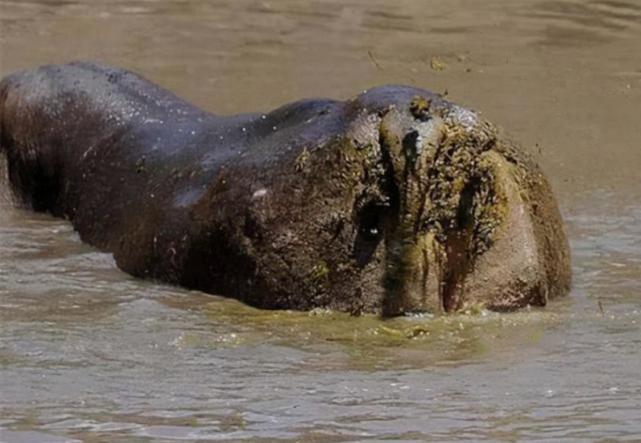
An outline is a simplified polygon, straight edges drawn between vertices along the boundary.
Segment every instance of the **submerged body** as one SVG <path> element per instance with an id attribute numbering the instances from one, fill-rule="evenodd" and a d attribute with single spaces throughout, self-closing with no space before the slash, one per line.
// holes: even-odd
<path id="1" fill-rule="evenodd" d="M 397 85 L 373 89 L 347 101 L 309 100 L 286 105 L 270 113 L 220 117 L 204 112 L 128 71 L 85 63 L 74 63 L 15 74 L 0 82 L 0 151 L 6 154 L 10 185 L 19 202 L 31 208 L 69 219 L 84 241 L 114 254 L 118 267 L 132 274 L 236 298 L 258 307 L 305 309 L 324 307 L 357 313 L 374 312 L 390 315 L 424 311 L 452 311 L 479 304 L 496 310 L 546 304 L 548 299 L 565 294 L 570 288 L 569 250 L 558 210 L 547 181 L 533 162 L 474 113 L 454 105 L 429 91 Z"/>

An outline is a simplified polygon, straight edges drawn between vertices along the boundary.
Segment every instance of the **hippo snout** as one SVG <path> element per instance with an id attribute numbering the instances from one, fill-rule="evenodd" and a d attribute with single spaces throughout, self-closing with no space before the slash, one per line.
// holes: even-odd
<path id="1" fill-rule="evenodd" d="M 385 261 L 383 313 L 389 315 L 417 312 L 451 312 L 478 305 L 495 310 L 508 310 L 529 305 L 544 306 L 549 299 L 567 292 L 570 285 L 569 252 L 560 216 L 548 183 L 538 168 L 527 155 L 499 137 L 497 129 L 471 111 L 443 102 L 435 104 L 428 98 L 417 96 L 412 99 L 408 109 L 390 108 L 380 120 L 379 141 L 388 172 L 392 219 L 385 231 Z"/>

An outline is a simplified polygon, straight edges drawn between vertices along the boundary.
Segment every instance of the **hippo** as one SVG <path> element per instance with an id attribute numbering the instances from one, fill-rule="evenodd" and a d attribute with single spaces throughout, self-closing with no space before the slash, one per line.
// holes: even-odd
<path id="1" fill-rule="evenodd" d="M 201 110 L 133 72 L 89 62 L 45 66 L 7 76 L 0 82 L 0 153 L 6 157 L 8 183 L 17 205 L 68 219 L 83 241 L 113 255 L 118 268 L 134 276 L 233 298 L 258 308 L 305 310 L 324 308 L 356 314 L 371 313 L 386 316 L 451 313 L 476 307 L 498 311 L 545 305 L 550 300 L 568 293 L 571 281 L 569 248 L 559 210 L 548 182 L 530 155 L 479 114 L 451 103 L 439 94 L 409 86 L 383 86 L 367 90 L 348 100 L 313 99 L 297 101 L 267 113 L 219 116 Z"/>

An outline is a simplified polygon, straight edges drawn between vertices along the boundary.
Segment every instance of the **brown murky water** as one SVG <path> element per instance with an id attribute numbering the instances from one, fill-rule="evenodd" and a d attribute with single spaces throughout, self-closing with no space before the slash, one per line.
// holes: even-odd
<path id="1" fill-rule="evenodd" d="M 604 441 L 641 439 L 641 6 L 640 0 L 512 1 L 331 0 L 317 1 L 178 0 L 38 1 L 0 0 L 0 75 L 50 62 L 96 59 L 133 69 L 205 108 L 220 113 L 264 110 L 309 95 L 345 98 L 371 86 L 386 83 L 406 83 L 448 93 L 451 99 L 482 111 L 531 148 L 552 180 L 568 225 L 574 260 L 575 282 L 571 296 L 542 310 L 499 315 L 491 313 L 382 321 L 370 317 L 354 319 L 340 315 L 258 311 L 228 300 L 137 280 L 117 270 L 111 257 L 82 244 L 66 222 L 12 208 L 6 191 L 0 198 L 0 440 L 6 442 L 119 441 L 424 441 L 533 440 Z"/>

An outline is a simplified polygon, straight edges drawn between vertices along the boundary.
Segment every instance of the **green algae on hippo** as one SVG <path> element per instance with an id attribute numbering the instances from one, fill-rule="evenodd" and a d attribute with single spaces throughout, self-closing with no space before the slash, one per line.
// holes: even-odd
<path id="1" fill-rule="evenodd" d="M 528 305 L 545 305 L 549 299 L 568 293 L 570 282 L 570 257 L 561 219 L 549 185 L 534 161 L 474 112 L 457 106 L 428 91 L 401 85 L 374 88 L 346 101 L 308 100 L 291 103 L 269 113 L 220 117 L 202 111 L 131 72 L 89 63 L 72 63 L 13 74 L 0 83 L 0 152 L 6 154 L 9 182 L 17 201 L 27 207 L 69 219 L 84 241 L 114 254 L 118 267 L 131 274 L 236 298 L 257 307 L 304 309 L 323 307 L 356 313 L 369 312 L 390 315 L 419 312 L 452 312 L 476 305 L 504 311 Z"/>

